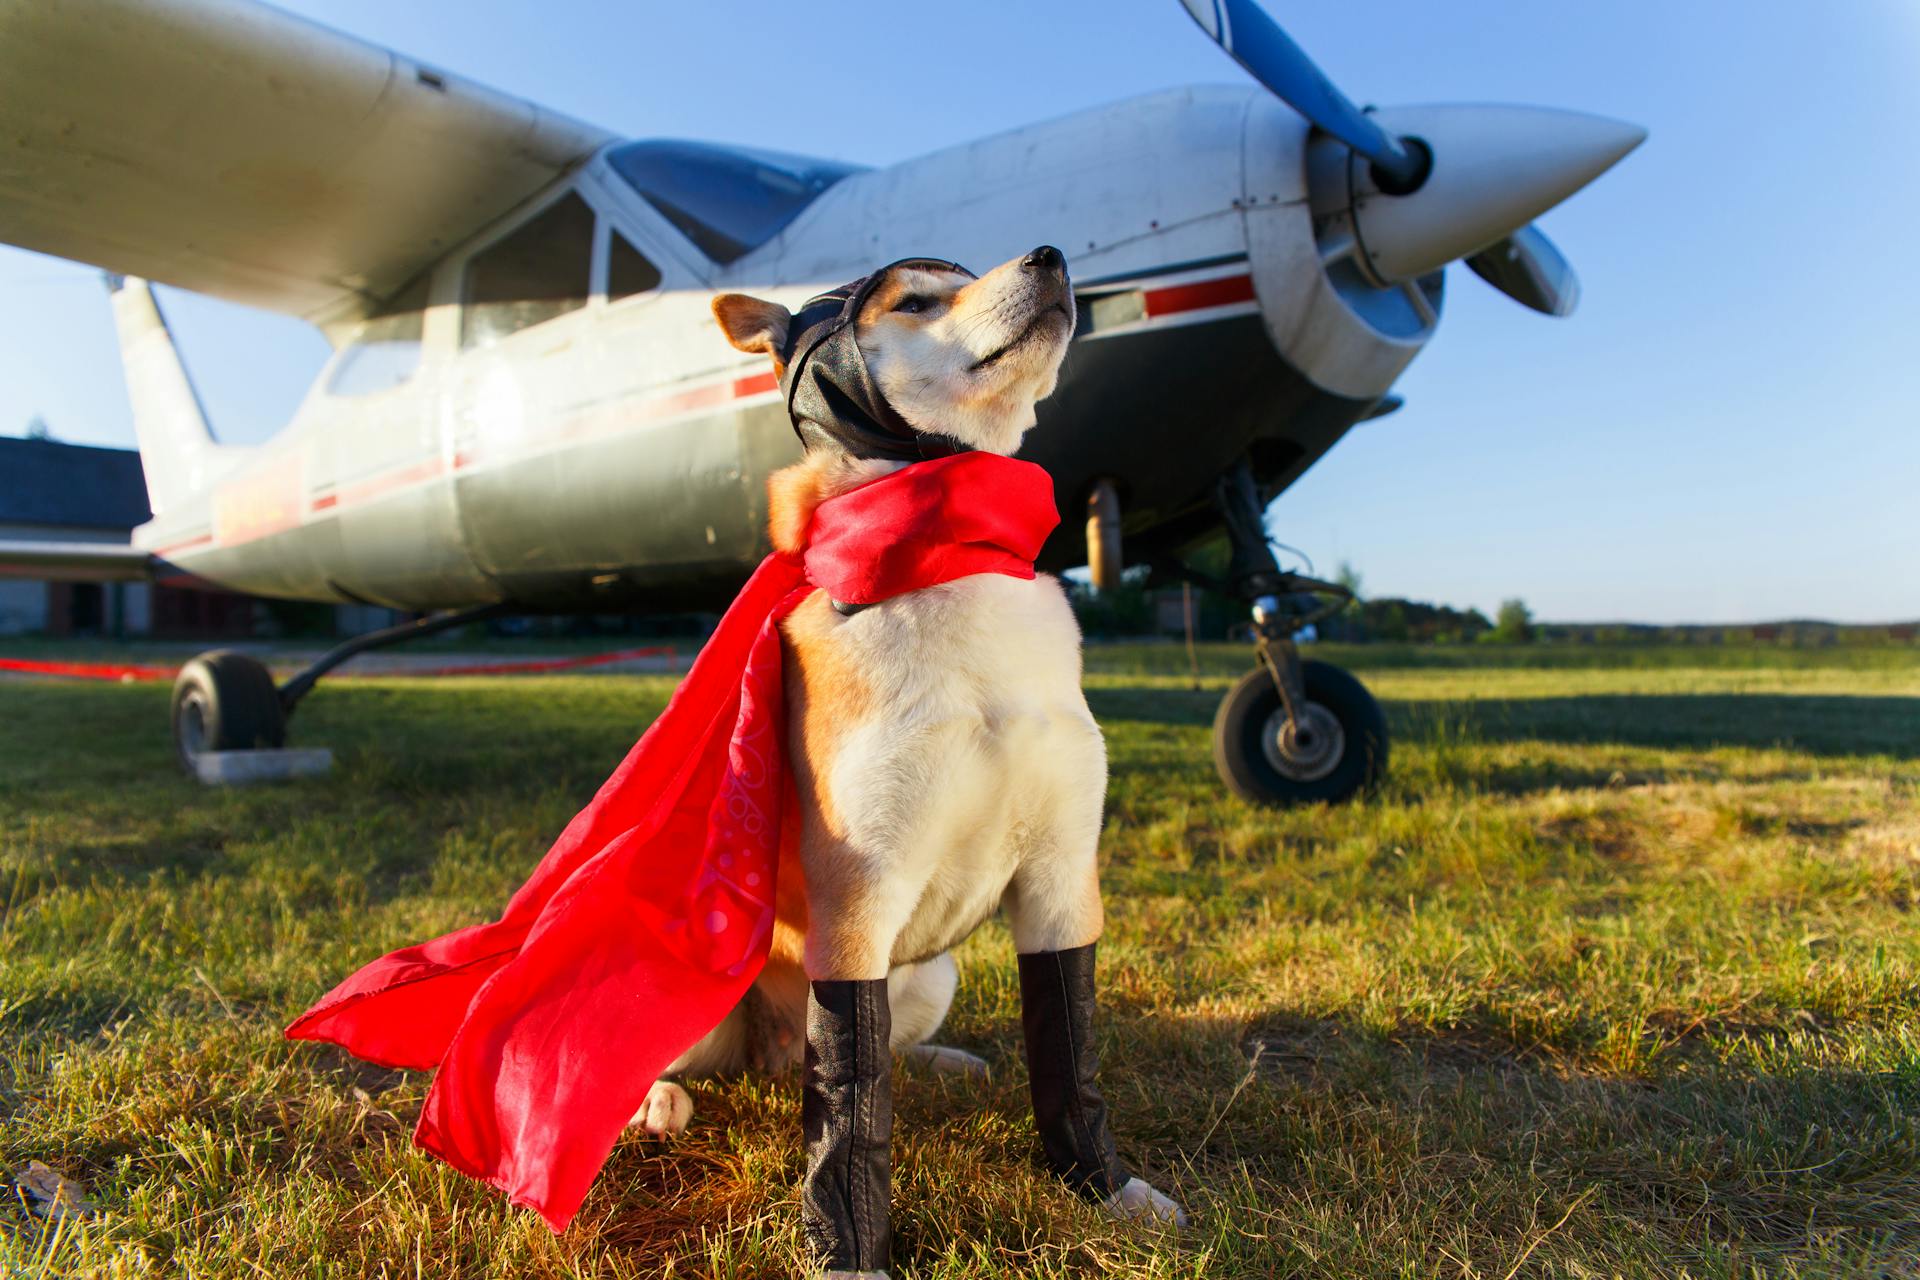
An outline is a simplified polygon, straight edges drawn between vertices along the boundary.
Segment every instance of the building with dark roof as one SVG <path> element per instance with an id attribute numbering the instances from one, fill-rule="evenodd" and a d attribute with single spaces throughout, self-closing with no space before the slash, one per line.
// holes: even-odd
<path id="1" fill-rule="evenodd" d="M 129 530 L 151 518 L 139 454 L 131 450 L 75 445 L 44 439 L 0 438 L 0 525 L 33 527 L 52 530 L 115 532 L 117 541 L 125 541 Z"/>
<path id="2" fill-rule="evenodd" d="M 46 439 L 0 437 L 0 540 L 127 543 L 132 529 L 151 518 L 144 475 L 138 453 L 132 450 L 76 445 Z M 255 628 L 255 603 L 251 598 L 218 591 L 190 590 L 138 582 L 104 584 L 0 579 L 0 635 L 34 633 L 61 636 L 83 635 L 246 636 Z"/>
<path id="3" fill-rule="evenodd" d="M 130 450 L 73 445 L 45 439 L 0 438 L 0 540 L 126 543 L 132 528 L 151 518 L 139 454 Z M 145 633 L 151 630 L 153 591 L 147 584 L 66 583 L 0 579 L 0 634 L 39 632 L 56 635 Z"/>
<path id="4" fill-rule="evenodd" d="M 144 473 L 137 451 L 69 444 L 46 439 L 0 437 L 0 541 L 128 543 L 132 529 L 151 518 Z M 275 628 L 268 604 L 253 597 L 202 587 L 192 588 L 135 582 L 97 583 L 0 578 L 0 636 L 33 633 L 55 636 L 96 635 L 237 639 Z M 391 622 L 393 611 L 344 605 L 333 612 L 332 625 L 366 629 Z"/>

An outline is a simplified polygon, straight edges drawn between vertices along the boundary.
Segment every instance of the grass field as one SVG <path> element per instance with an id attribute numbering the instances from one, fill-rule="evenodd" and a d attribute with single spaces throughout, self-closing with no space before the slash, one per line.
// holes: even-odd
<path id="1" fill-rule="evenodd" d="M 991 1059 L 990 1081 L 898 1080 L 895 1277 L 1920 1276 L 1920 650 L 1374 650 L 1342 652 L 1384 701 L 1396 736 L 1391 783 L 1366 804 L 1274 814 L 1226 798 L 1212 777 L 1207 730 L 1219 692 L 1248 659 L 1240 648 L 1205 649 L 1196 691 L 1181 649 L 1095 648 L 1087 684 L 1114 758 L 1104 850 L 1103 1077 L 1124 1157 L 1191 1208 L 1196 1224 L 1177 1234 L 1105 1222 L 1035 1171 L 1008 937 L 991 924 L 961 950 L 962 988 L 944 1038 Z M 490 915 L 668 695 L 666 677 L 583 677 L 539 680 L 370 681 L 324 687 L 299 710 L 298 740 L 335 748 L 339 767 L 324 781 L 236 792 L 202 791 L 172 768 L 162 687 L 0 683 L 0 1157 L 12 1169 L 37 1158 L 80 1180 L 100 1211 L 55 1232 L 0 1204 L 0 1275 L 785 1277 L 800 1274 L 798 1097 L 792 1080 L 695 1084 L 695 1126 L 676 1146 L 624 1142 L 574 1228 L 562 1238 L 407 1145 L 426 1080 L 278 1039 L 291 1014 L 374 954 Z"/>

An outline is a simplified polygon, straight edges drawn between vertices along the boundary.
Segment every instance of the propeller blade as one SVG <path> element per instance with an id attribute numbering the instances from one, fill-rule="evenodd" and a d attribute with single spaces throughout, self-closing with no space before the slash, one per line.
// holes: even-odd
<path id="1" fill-rule="evenodd" d="M 1200 28 L 1259 82 L 1314 124 L 1371 160 L 1384 181 L 1383 190 L 1417 188 L 1428 162 L 1426 157 L 1384 130 L 1348 100 L 1293 41 L 1253 0 L 1180 0 L 1186 10 Z"/>
<path id="2" fill-rule="evenodd" d="M 1466 259 L 1467 265 L 1486 282 L 1526 306 L 1548 315 L 1564 317 L 1573 313 L 1581 294 L 1577 275 L 1555 245 L 1535 226 L 1530 224 Z"/>

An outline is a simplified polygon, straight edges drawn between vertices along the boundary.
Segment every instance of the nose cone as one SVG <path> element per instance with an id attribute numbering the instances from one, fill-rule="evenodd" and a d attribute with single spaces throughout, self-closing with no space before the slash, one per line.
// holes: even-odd
<path id="1" fill-rule="evenodd" d="M 1639 144 L 1647 134 L 1641 127 L 1600 117 L 1545 108 L 1449 105 L 1382 109 L 1376 120 L 1393 134 L 1421 139 L 1433 153 L 1432 171 L 1421 188 L 1403 197 L 1381 194 L 1366 182 L 1365 161 L 1358 164 L 1354 214 L 1369 271 L 1384 283 L 1409 280 L 1482 249 L 1527 224 L 1599 176 Z"/>

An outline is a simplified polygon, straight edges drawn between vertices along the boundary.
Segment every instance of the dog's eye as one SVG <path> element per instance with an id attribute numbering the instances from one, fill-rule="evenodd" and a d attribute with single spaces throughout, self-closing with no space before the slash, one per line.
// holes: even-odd
<path id="1" fill-rule="evenodd" d="M 922 295 L 907 295 L 899 300 L 892 309 L 896 312 L 911 314 L 917 314 L 929 309 L 933 304 L 932 299 Z"/>

